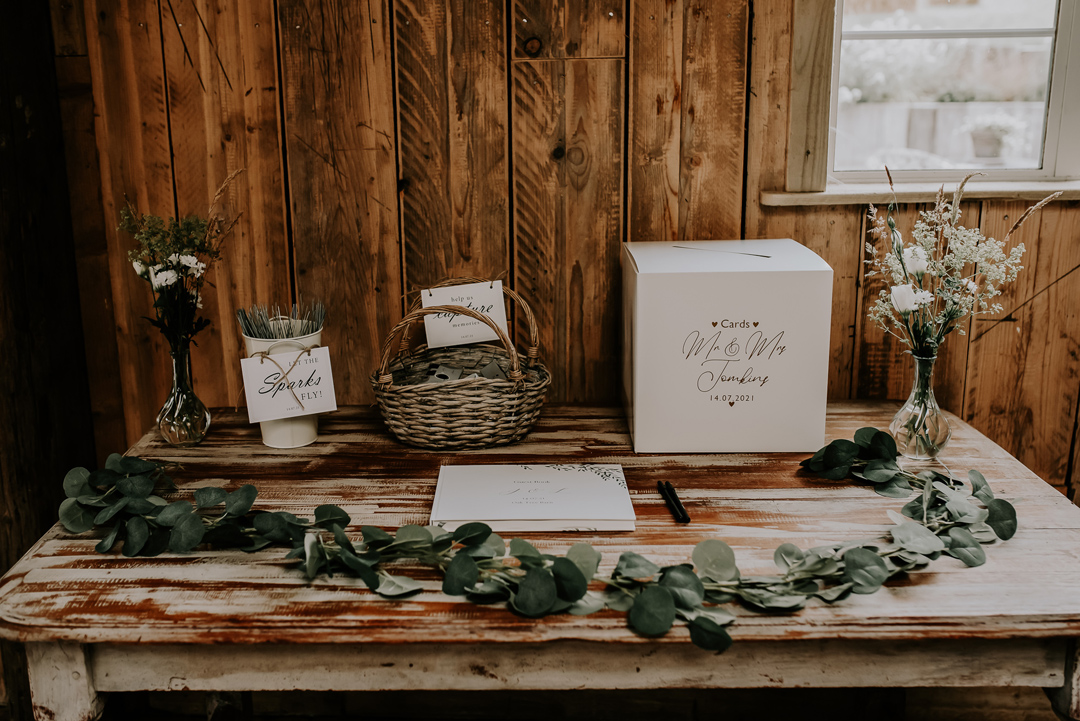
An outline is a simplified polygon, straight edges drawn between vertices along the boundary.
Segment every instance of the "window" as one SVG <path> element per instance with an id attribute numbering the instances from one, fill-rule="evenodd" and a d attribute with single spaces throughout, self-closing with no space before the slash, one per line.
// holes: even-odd
<path id="1" fill-rule="evenodd" d="M 1080 7 L 1073 0 L 1014 0 L 837 0 L 828 166 L 830 179 L 843 182 L 881 181 L 886 164 L 897 181 L 946 180 L 977 169 L 991 180 L 1032 180 L 1080 177 Z M 1077 43 L 1070 56 L 1070 39 Z"/>

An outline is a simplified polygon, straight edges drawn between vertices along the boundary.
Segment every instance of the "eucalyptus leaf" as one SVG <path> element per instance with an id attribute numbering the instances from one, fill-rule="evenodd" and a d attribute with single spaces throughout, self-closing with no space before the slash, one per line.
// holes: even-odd
<path id="1" fill-rule="evenodd" d="M 725 543 L 717 539 L 707 539 L 697 544 L 692 553 L 692 559 L 698 576 L 718 582 L 734 581 L 739 579 L 740 574 L 735 562 L 735 556 L 733 550 Z"/>
<path id="2" fill-rule="evenodd" d="M 63 482 L 63 489 L 67 498 L 77 498 L 81 496 L 91 495 L 95 494 L 89 483 L 90 473 L 86 468 L 78 467 L 70 470 L 66 475 Z"/>
<path id="3" fill-rule="evenodd" d="M 479 578 L 479 570 L 475 561 L 471 556 L 459 553 L 454 556 L 447 568 L 443 579 L 442 592 L 448 595 L 463 595 L 474 586 Z"/>
<path id="4" fill-rule="evenodd" d="M 875 459 L 868 462 L 863 472 L 865 479 L 873 483 L 878 484 L 887 483 L 893 480 L 901 471 L 895 460 L 889 460 Z"/>
<path id="5" fill-rule="evenodd" d="M 355 548 L 345 533 L 343 528 L 335 523 L 329 525 L 329 530 L 333 536 L 335 541 L 339 547 L 351 553 L 355 553 Z"/>
<path id="6" fill-rule="evenodd" d="M 603 599 L 607 607 L 615 611 L 626 612 L 632 607 L 636 596 L 640 593 L 640 589 L 631 590 L 631 589 L 624 590 L 617 588 L 609 588 L 603 594 Z"/>
<path id="7" fill-rule="evenodd" d="M 492 533 L 491 527 L 483 523 L 473 522 L 460 525 L 453 533 L 453 541 L 467 547 L 482 545 Z"/>
<path id="8" fill-rule="evenodd" d="M 414 593 L 423 589 L 421 584 L 413 579 L 408 577 L 384 574 L 381 579 L 376 591 L 379 595 L 390 597 L 397 597 Z"/>
<path id="9" fill-rule="evenodd" d="M 687 609 L 698 608 L 702 603 L 705 596 L 704 586 L 699 578 L 690 568 L 681 565 L 665 568 L 659 584 L 670 592 L 677 606 Z"/>
<path id="10" fill-rule="evenodd" d="M 555 581 L 558 597 L 563 600 L 572 603 L 582 598 L 588 590 L 588 580 L 581 572 L 577 565 L 570 558 L 560 557 L 554 560 L 551 570 Z"/>
<path id="11" fill-rule="evenodd" d="M 588 615 L 602 610 L 605 606 L 603 597 L 598 594 L 591 592 L 587 592 L 584 596 L 576 601 L 566 610 L 568 614 L 581 616 Z"/>
<path id="12" fill-rule="evenodd" d="M 592 579 L 596 575 L 598 567 L 602 557 L 600 552 L 596 551 L 589 543 L 576 543 L 567 550 L 566 557 L 576 565 L 586 580 Z"/>
<path id="13" fill-rule="evenodd" d="M 127 506 L 132 499 L 126 496 L 119 499 L 111 505 L 104 508 L 93 518 L 93 525 L 101 525 L 106 523 Z"/>
<path id="14" fill-rule="evenodd" d="M 534 557 L 538 558 L 542 555 L 533 545 L 519 538 L 513 538 L 509 544 L 509 556 L 520 559 L 523 557 Z"/>
<path id="15" fill-rule="evenodd" d="M 250 484 L 245 484 L 236 490 L 228 494 L 225 500 L 225 504 L 226 512 L 232 516 L 242 516 L 248 513 L 251 509 L 257 497 L 257 490 L 255 486 Z M 349 518 L 346 514 L 345 519 Z"/>
<path id="16" fill-rule="evenodd" d="M 845 598 L 850 594 L 854 583 L 848 582 L 821 590 L 813 594 L 815 596 L 828 603 L 832 603 Z"/>
<path id="17" fill-rule="evenodd" d="M 894 461 L 898 454 L 897 447 L 892 436 L 887 432 L 880 430 L 872 436 L 867 450 L 869 454 L 868 458 L 873 458 Z"/>
<path id="18" fill-rule="evenodd" d="M 126 473 L 123 469 L 123 458 L 121 454 L 113 453 L 106 458 L 105 469 L 120 475 L 126 475 Z"/>
<path id="19" fill-rule="evenodd" d="M 147 498 L 129 498 L 125 509 L 128 513 L 138 515 L 148 515 L 159 510 L 159 506 Z"/>
<path id="20" fill-rule="evenodd" d="M 314 512 L 314 524 L 329 530 L 331 525 L 337 525 L 343 527 L 347 526 L 351 520 L 350 516 L 338 506 L 330 504 L 325 504 L 317 507 Z M 227 510 L 234 515 L 242 515 L 248 511 L 246 510 L 240 513 L 235 513 L 229 508 L 227 503 Z M 248 504 L 249 511 L 252 504 Z M 244 486 L 250 487 L 254 490 L 254 486 Z M 254 502 L 254 496 L 251 501 Z"/>
<path id="21" fill-rule="evenodd" d="M 527 571 L 525 576 L 519 583 L 516 595 L 512 598 L 512 603 L 515 609 L 524 615 L 530 617 L 541 617 L 550 611 L 558 598 L 556 583 L 554 577 L 545 569 L 534 568 Z"/>
<path id="22" fill-rule="evenodd" d="M 994 499 L 994 495 L 988 483 L 982 473 L 974 469 L 968 470 L 968 478 L 971 484 L 973 491 L 972 495 L 977 498 L 985 504 L 987 504 Z"/>
<path id="23" fill-rule="evenodd" d="M 974 538 L 983 544 L 988 544 L 997 541 L 998 537 L 992 528 L 984 522 L 979 523 L 975 523 L 967 525 L 967 530 L 971 533 Z"/>
<path id="24" fill-rule="evenodd" d="M 154 488 L 154 482 L 150 477 L 143 475 L 136 475 L 122 478 L 117 481 L 116 487 L 119 492 L 127 497 L 140 499 L 144 499 L 152 493 Z"/>
<path id="25" fill-rule="evenodd" d="M 1010 540 L 1015 534 L 1018 526 L 1016 512 L 1014 508 L 1009 502 L 1002 499 L 994 498 L 985 504 L 989 513 L 985 521 L 1001 540 Z"/>
<path id="26" fill-rule="evenodd" d="M 775 550 L 773 558 L 776 566 L 781 570 L 786 571 L 804 559 L 805 555 L 796 545 L 789 543 L 784 543 Z"/>
<path id="27" fill-rule="evenodd" d="M 380 548 L 393 542 L 393 537 L 381 529 L 374 526 L 365 525 L 361 527 L 361 531 L 365 544 L 373 548 Z"/>
<path id="28" fill-rule="evenodd" d="M 620 557 L 613 572 L 613 577 L 620 577 L 638 579 L 650 579 L 660 571 L 660 566 L 634 552 L 623 552 Z"/>
<path id="29" fill-rule="evenodd" d="M 465 553 L 474 557 L 486 559 L 496 558 L 500 559 L 504 557 L 506 552 L 506 547 L 505 542 L 497 533 L 491 533 L 484 542 L 477 546 L 469 546 L 460 550 L 459 553 Z"/>
<path id="30" fill-rule="evenodd" d="M 101 553 L 107 553 L 113 548 L 118 538 L 122 524 L 118 523 L 111 527 L 109 531 L 99 542 L 95 547 L 96 552 Z"/>
<path id="31" fill-rule="evenodd" d="M 852 592 L 859 594 L 869 594 L 877 591 L 888 577 L 888 569 L 878 554 L 864 548 L 851 548 L 844 554 L 843 559 L 845 564 L 844 581 L 852 584 Z"/>
<path id="32" fill-rule="evenodd" d="M 930 554 L 944 549 L 945 545 L 941 538 L 922 525 L 911 521 L 907 521 L 890 529 L 893 540 L 905 549 L 914 553 L 923 554 Z"/>
<path id="33" fill-rule="evenodd" d="M 315 533 L 307 533 L 304 539 L 304 546 L 305 572 L 308 579 L 314 579 L 325 562 L 324 550 L 319 542 L 319 536 Z"/>
<path id="34" fill-rule="evenodd" d="M 371 591 L 377 591 L 381 582 L 380 578 L 373 569 L 371 564 L 363 560 L 348 550 L 342 550 L 339 557 L 343 563 L 359 577 L 368 587 Z"/>
<path id="35" fill-rule="evenodd" d="M 911 495 L 912 489 L 909 482 L 902 477 L 894 477 L 893 479 L 885 483 L 876 484 L 872 489 L 879 495 L 891 498 L 906 498 Z"/>
<path id="36" fill-rule="evenodd" d="M 853 438 L 855 443 L 859 446 L 863 448 L 869 447 L 874 435 L 880 431 L 876 428 L 872 427 L 863 427 L 856 431 Z"/>
<path id="37" fill-rule="evenodd" d="M 136 516 L 128 519 L 125 525 L 125 539 L 122 551 L 123 556 L 133 557 L 139 554 L 149 538 L 150 530 L 146 520 L 140 516 Z"/>
<path id="38" fill-rule="evenodd" d="M 91 530 L 94 526 L 94 515 L 83 508 L 75 498 L 67 498 L 61 504 L 59 511 L 59 519 L 65 529 L 72 533 L 82 533 Z"/>
<path id="39" fill-rule="evenodd" d="M 277 542 L 285 542 L 289 540 L 291 536 L 288 528 L 288 522 L 285 517 L 278 513 L 261 513 L 254 516 L 252 523 L 253 527 L 260 533 L 272 541 Z"/>
<path id="40" fill-rule="evenodd" d="M 803 594 L 780 592 L 774 592 L 764 588 L 746 588 L 737 590 L 738 595 L 745 601 L 765 609 L 774 610 L 795 610 L 803 607 L 807 600 L 807 596 Z"/>
<path id="41" fill-rule="evenodd" d="M 212 507 L 224 503 L 229 494 L 222 488 L 208 486 L 194 490 L 194 496 L 195 506 L 200 509 Z"/>
<path id="42" fill-rule="evenodd" d="M 634 602 L 628 614 L 628 620 L 631 627 L 640 634 L 648 636 L 657 636 L 665 634 L 672 626 L 676 618 L 676 608 L 674 599 L 669 590 L 660 586 L 651 586 L 646 588 L 634 598 Z"/>
<path id="43" fill-rule="evenodd" d="M 961 527 L 954 527 L 949 529 L 950 546 L 945 552 L 964 562 L 967 566 L 972 567 L 983 565 L 986 561 L 985 551 L 979 541 L 967 530 Z"/>
<path id="44" fill-rule="evenodd" d="M 205 534 L 205 528 L 200 517 L 196 514 L 190 513 L 175 520 L 169 539 L 169 549 L 174 552 L 179 553 L 189 552 L 198 546 L 202 541 Z"/>
<path id="45" fill-rule="evenodd" d="M 694 645 L 705 650 L 714 651 L 721 653 L 727 650 L 732 645 L 733 641 L 726 629 L 708 617 L 698 617 L 688 623 L 691 640 Z"/>
<path id="46" fill-rule="evenodd" d="M 836 439 L 827 445 L 823 458 L 823 462 L 827 468 L 831 469 L 843 467 L 850 467 L 852 461 L 858 457 L 859 451 L 859 446 L 851 441 L 844 439 Z"/>

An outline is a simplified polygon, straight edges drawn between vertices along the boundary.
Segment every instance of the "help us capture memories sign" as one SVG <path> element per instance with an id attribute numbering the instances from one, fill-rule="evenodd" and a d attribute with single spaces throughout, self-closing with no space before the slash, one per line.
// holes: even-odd
<path id="1" fill-rule="evenodd" d="M 426 308 L 443 305 L 462 306 L 479 312 L 489 317 L 503 332 L 508 332 L 502 281 L 492 281 L 422 290 L 422 307 Z M 449 313 L 440 313 L 424 317 L 424 323 L 428 347 L 433 348 L 487 341 L 498 340 L 498 336 L 486 323 L 468 316 Z"/>
<path id="2" fill-rule="evenodd" d="M 283 352 L 270 355 L 258 355 L 241 360 L 242 371 L 250 423 L 260 422 L 328 412 L 337 410 L 336 398 L 331 367 L 329 349 L 324 346 L 308 350 Z"/>

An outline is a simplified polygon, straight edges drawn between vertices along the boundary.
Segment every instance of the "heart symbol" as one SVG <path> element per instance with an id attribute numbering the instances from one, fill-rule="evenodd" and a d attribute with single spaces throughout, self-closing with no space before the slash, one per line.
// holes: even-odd
<path id="1" fill-rule="evenodd" d="M 712 322 L 712 326 L 715 327 L 717 326 L 717 322 L 713 321 L 715 322 Z"/>
<path id="2" fill-rule="evenodd" d="M 753 326 L 756 327 L 757 327 L 759 323 L 757 322 L 753 322 Z"/>
<path id="3" fill-rule="evenodd" d="M 729 402 L 729 407 L 733 407 L 735 403 L 733 402 Z"/>

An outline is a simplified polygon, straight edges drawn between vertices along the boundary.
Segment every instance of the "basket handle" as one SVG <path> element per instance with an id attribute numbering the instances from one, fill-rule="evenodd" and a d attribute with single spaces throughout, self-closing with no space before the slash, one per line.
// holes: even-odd
<path id="1" fill-rule="evenodd" d="M 525 354 L 527 361 L 530 365 L 539 357 L 539 336 L 538 329 L 533 312 L 527 302 L 518 294 L 504 283 L 503 287 L 504 295 L 510 297 L 523 311 L 529 328 L 530 342 Z M 459 277 L 441 280 L 428 288 L 438 288 L 471 283 L 494 283 L 494 280 L 474 277 Z M 402 337 L 398 352 L 403 353 L 408 350 L 410 335 L 407 331 Z M 423 288 L 409 306 L 410 313 L 420 308 Z"/>
<path id="2" fill-rule="evenodd" d="M 389 365 L 394 346 L 395 337 L 408 331 L 411 325 L 425 316 L 446 313 L 469 316 L 486 324 L 494 331 L 508 352 L 511 367 L 507 375 L 508 380 L 519 383 L 525 379 L 518 354 L 510 338 L 497 324 L 484 314 L 466 307 L 450 305 L 414 309 L 393 327 L 384 343 L 377 382 L 384 388 L 389 388 L 393 382 L 393 377 L 389 370 Z"/>

